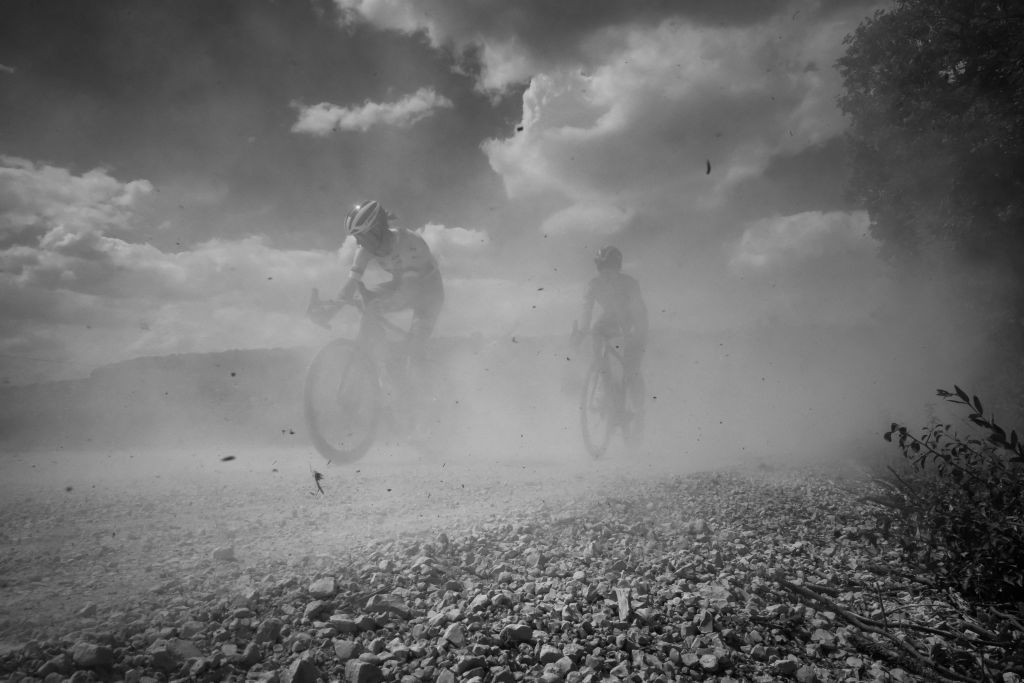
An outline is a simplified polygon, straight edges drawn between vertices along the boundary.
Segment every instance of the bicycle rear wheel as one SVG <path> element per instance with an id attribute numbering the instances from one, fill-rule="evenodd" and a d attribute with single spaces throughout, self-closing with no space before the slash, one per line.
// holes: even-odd
<path id="1" fill-rule="evenodd" d="M 307 372 L 304 394 L 305 417 L 311 440 L 319 453 L 327 460 L 338 463 L 353 462 L 367 453 L 376 436 L 382 410 L 380 391 L 376 368 L 371 358 L 353 340 L 339 339 L 329 343 L 316 354 Z"/>
<path id="2" fill-rule="evenodd" d="M 580 406 L 581 429 L 585 446 L 592 457 L 599 458 L 605 454 L 610 443 L 613 433 L 618 422 L 617 415 L 621 408 L 618 404 L 617 392 L 614 385 L 616 380 L 612 376 L 609 368 L 597 358 L 589 369 L 584 384 Z"/>

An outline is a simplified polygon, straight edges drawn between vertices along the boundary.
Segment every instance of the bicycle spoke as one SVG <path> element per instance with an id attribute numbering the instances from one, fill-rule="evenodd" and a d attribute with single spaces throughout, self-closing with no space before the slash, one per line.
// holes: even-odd
<path id="1" fill-rule="evenodd" d="M 599 363 L 594 363 L 585 380 L 580 409 L 581 426 L 585 445 L 590 454 L 596 458 L 600 457 L 606 452 L 615 426 L 616 414 L 615 399 L 606 369 Z"/>
<path id="2" fill-rule="evenodd" d="M 373 363 L 357 345 L 347 340 L 336 340 L 322 349 L 315 358 L 308 370 L 305 391 L 305 413 L 311 439 L 319 452 L 328 460 L 340 462 L 352 461 L 364 455 L 374 441 L 380 417 L 379 385 Z"/>

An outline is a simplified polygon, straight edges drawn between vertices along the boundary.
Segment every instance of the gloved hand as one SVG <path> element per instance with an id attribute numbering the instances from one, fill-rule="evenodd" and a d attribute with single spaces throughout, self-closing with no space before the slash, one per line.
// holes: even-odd
<path id="1" fill-rule="evenodd" d="M 325 328 L 329 328 L 329 321 L 337 312 L 343 304 L 336 301 L 324 301 L 320 299 L 318 290 L 313 289 L 307 309 L 307 316 L 315 323 Z"/>
<path id="2" fill-rule="evenodd" d="M 333 314 L 335 309 L 328 304 L 321 304 L 314 307 L 310 307 L 307 312 L 308 317 L 315 323 L 320 326 L 325 328 L 329 328 L 329 322 Z"/>

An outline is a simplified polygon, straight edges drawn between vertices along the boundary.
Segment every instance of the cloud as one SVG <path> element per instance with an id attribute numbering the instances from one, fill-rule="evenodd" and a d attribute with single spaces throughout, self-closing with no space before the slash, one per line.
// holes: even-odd
<path id="1" fill-rule="evenodd" d="M 294 132 L 323 136 L 338 130 L 364 132 L 377 125 L 387 125 L 402 128 L 408 128 L 420 120 L 431 115 L 439 108 L 450 108 L 454 105 L 451 100 L 436 93 L 431 88 L 421 88 L 414 93 L 392 103 L 376 103 L 368 101 L 358 107 L 340 107 L 326 102 L 310 106 L 294 105 L 299 111 L 299 118 L 290 130 Z"/>
<path id="2" fill-rule="evenodd" d="M 102 168 L 93 169 L 81 175 L 75 175 L 66 169 L 44 164 L 37 164 L 21 158 L 0 155 L 0 234 L 9 237 L 13 234 L 34 230 L 47 230 L 60 224 L 66 232 L 98 231 L 103 232 L 130 231 L 129 218 L 145 197 L 154 191 L 152 185 L 148 180 L 118 181 Z"/>
<path id="3" fill-rule="evenodd" d="M 591 234 L 597 236 L 609 236 L 622 229 L 632 217 L 630 212 L 618 206 L 597 202 L 576 204 L 551 214 L 540 226 L 540 231 L 545 234 L 560 235 L 575 233 Z"/>
<path id="4" fill-rule="evenodd" d="M 16 68 L 12 67 L 5 64 L 0 64 L 0 72 L 8 74 L 12 74 L 12 75 L 16 73 Z"/>
<path id="5" fill-rule="evenodd" d="M 180 253 L 165 253 L 150 245 L 132 243 L 95 233 L 49 233 L 37 249 L 18 247 L 0 253 L 0 309 L 9 326 L 0 329 L 0 348 L 18 345 L 21 338 L 57 338 L 67 345 L 60 359 L 78 369 L 133 356 L 313 344 L 318 338 L 315 328 L 305 318 L 305 307 L 312 287 L 321 287 L 330 296 L 343 279 L 345 267 L 337 252 L 310 250 L 282 250 L 255 236 L 237 240 L 212 240 Z M 20 267 L 13 263 L 17 256 L 22 260 Z M 27 354 L 19 352 L 10 354 L 17 358 Z"/>
<path id="6" fill-rule="evenodd" d="M 802 41 L 779 43 L 774 27 L 732 27 L 713 29 L 667 23 L 652 29 L 631 29 L 624 38 L 621 50 L 591 71 L 567 70 L 535 76 L 523 96 L 522 131 L 507 138 L 487 140 L 483 146 L 493 169 L 502 176 L 510 198 L 556 193 L 575 202 L 615 196 L 616 203 L 639 211 L 643 206 L 663 205 L 670 214 L 675 207 L 716 209 L 734 185 L 761 172 L 777 154 L 791 154 L 839 134 L 843 129 L 842 117 L 831 101 L 839 85 L 830 75 L 808 67 L 813 60 L 828 56 L 802 47 Z M 712 175 L 707 175 L 706 162 L 711 161 Z"/>
<path id="7" fill-rule="evenodd" d="M 877 255 L 878 243 L 869 233 L 870 222 L 866 211 L 844 212 L 815 212 L 757 220 L 747 228 L 734 248 L 729 264 L 739 272 L 776 272 L 819 259 L 840 257 L 871 258 Z"/>
<path id="8" fill-rule="evenodd" d="M 839 138 L 846 125 L 835 103 L 841 82 L 832 65 L 843 49 L 842 38 L 870 13 L 872 2 L 808 0 L 769 2 L 636 2 L 593 0 L 588 2 L 458 3 L 431 0 L 411 4 L 394 0 L 335 0 L 347 23 L 364 22 L 381 29 L 421 35 L 435 48 L 453 56 L 457 68 L 475 78 L 478 90 L 506 95 L 522 87 L 522 117 L 514 132 L 484 140 L 481 147 L 493 171 L 500 177 L 517 217 L 503 223 L 565 233 L 586 222 L 600 232 L 661 230 L 663 239 L 699 238 L 706 244 L 736 236 L 736 226 L 758 213 L 760 207 L 732 202 L 738 188 L 755 184 L 778 158 L 792 158 Z M 779 206 L 771 193 L 752 198 L 763 205 L 760 215 Z M 842 182 L 836 173 L 829 182 Z"/>
<path id="9" fill-rule="evenodd" d="M 489 236 L 485 231 L 458 227 L 448 227 L 433 223 L 427 223 L 422 229 L 421 234 L 435 256 L 438 260 L 444 277 L 449 278 L 456 276 L 480 276 L 487 273 L 487 264 L 493 256 L 492 243 Z"/>
<path id="10" fill-rule="evenodd" d="M 344 281 L 354 250 L 354 240 L 347 240 L 336 250 L 282 249 L 260 234 L 233 239 L 216 238 L 170 253 L 140 239 L 134 209 L 151 186 L 145 181 L 122 182 L 102 170 L 77 175 L 69 170 L 6 158 L 1 187 L 7 198 L 0 212 L 0 224 L 12 228 L 29 223 L 39 227 L 30 237 L 0 247 L 0 375 L 26 381 L 82 374 L 93 367 L 132 356 L 318 344 L 324 333 L 304 317 L 310 290 L 319 287 L 326 298 L 334 295 Z M 457 304 L 460 291 L 468 293 L 447 331 L 486 330 L 481 321 L 495 324 L 492 300 L 480 296 L 475 281 L 489 274 L 488 264 L 494 255 L 490 238 L 484 231 L 430 223 L 421 232 L 441 262 Z"/>
<path id="11" fill-rule="evenodd" d="M 137 239 L 142 236 L 135 222 L 141 199 L 153 190 L 148 180 L 119 181 L 101 168 L 78 175 L 66 169 L 5 156 L 0 167 L 0 226 L 5 234 L 18 236 L 0 243 L 0 351 L 3 376 L 23 376 L 18 367 L 27 364 L 30 380 L 38 373 L 60 376 L 68 367 L 79 373 L 100 363 L 116 361 L 130 355 L 285 345 L 316 339 L 311 325 L 303 319 L 310 288 L 340 285 L 344 268 L 336 251 L 278 249 L 262 236 L 209 240 L 184 251 L 167 252 Z"/>
<path id="12" fill-rule="evenodd" d="M 766 318 L 784 319 L 790 322 L 848 325 L 867 321 L 894 293 L 894 283 L 887 268 L 878 256 L 878 242 L 869 234 L 869 220 L 866 212 L 810 212 L 759 220 L 748 225 L 741 238 L 730 247 L 729 270 L 743 285 L 740 296 L 746 300 L 748 319 Z"/>
<path id="13" fill-rule="evenodd" d="M 456 3 L 448 0 L 423 0 L 413 3 L 396 0 L 335 0 L 345 23 L 366 22 L 382 29 L 423 34 L 434 48 L 449 50 L 463 60 L 462 67 L 477 74 L 478 89 L 491 92 L 503 92 L 512 85 L 529 81 L 537 73 L 556 71 L 564 67 L 588 67 L 605 63 L 609 54 L 616 53 L 626 31 L 634 27 L 647 28 L 669 21 L 687 23 L 702 27 L 750 25 L 789 5 L 788 0 L 774 0 L 753 3 L 746 0 L 706 0 L 682 3 L 669 0 L 567 0 L 555 3 L 539 0 L 511 3 L 501 0 Z"/>

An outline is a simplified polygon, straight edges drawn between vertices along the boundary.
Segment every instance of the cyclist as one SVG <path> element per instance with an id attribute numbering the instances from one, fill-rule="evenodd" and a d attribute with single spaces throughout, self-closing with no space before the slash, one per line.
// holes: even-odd
<path id="1" fill-rule="evenodd" d="M 637 280 L 621 271 L 623 253 L 615 246 L 605 246 L 598 250 L 594 260 L 598 273 L 588 284 L 584 298 L 580 328 L 573 331 L 572 344 L 577 348 L 588 331 L 593 333 L 595 355 L 600 349 L 600 345 L 620 336 L 622 343 L 624 380 L 633 405 L 637 412 L 634 416 L 634 434 L 639 435 L 643 433 L 645 399 L 646 389 L 641 367 L 647 344 L 648 328 L 648 313 Z M 600 307 L 600 315 L 592 327 L 595 303 Z"/>
<path id="2" fill-rule="evenodd" d="M 423 360 L 427 340 L 432 333 L 444 303 L 444 287 L 438 264 L 424 239 L 417 233 L 402 227 L 391 227 L 390 220 L 394 218 L 376 199 L 356 204 L 346 218 L 346 231 L 356 239 L 357 246 L 349 276 L 339 294 L 339 301 L 350 301 L 359 290 L 366 307 L 380 313 L 396 312 L 411 309 L 413 314 L 410 330 L 410 356 L 416 363 Z M 383 339 L 386 332 L 375 316 L 363 315 L 359 338 L 375 349 Z M 365 270 L 373 261 L 392 276 L 390 280 L 372 288 L 365 286 L 361 281 Z"/>

